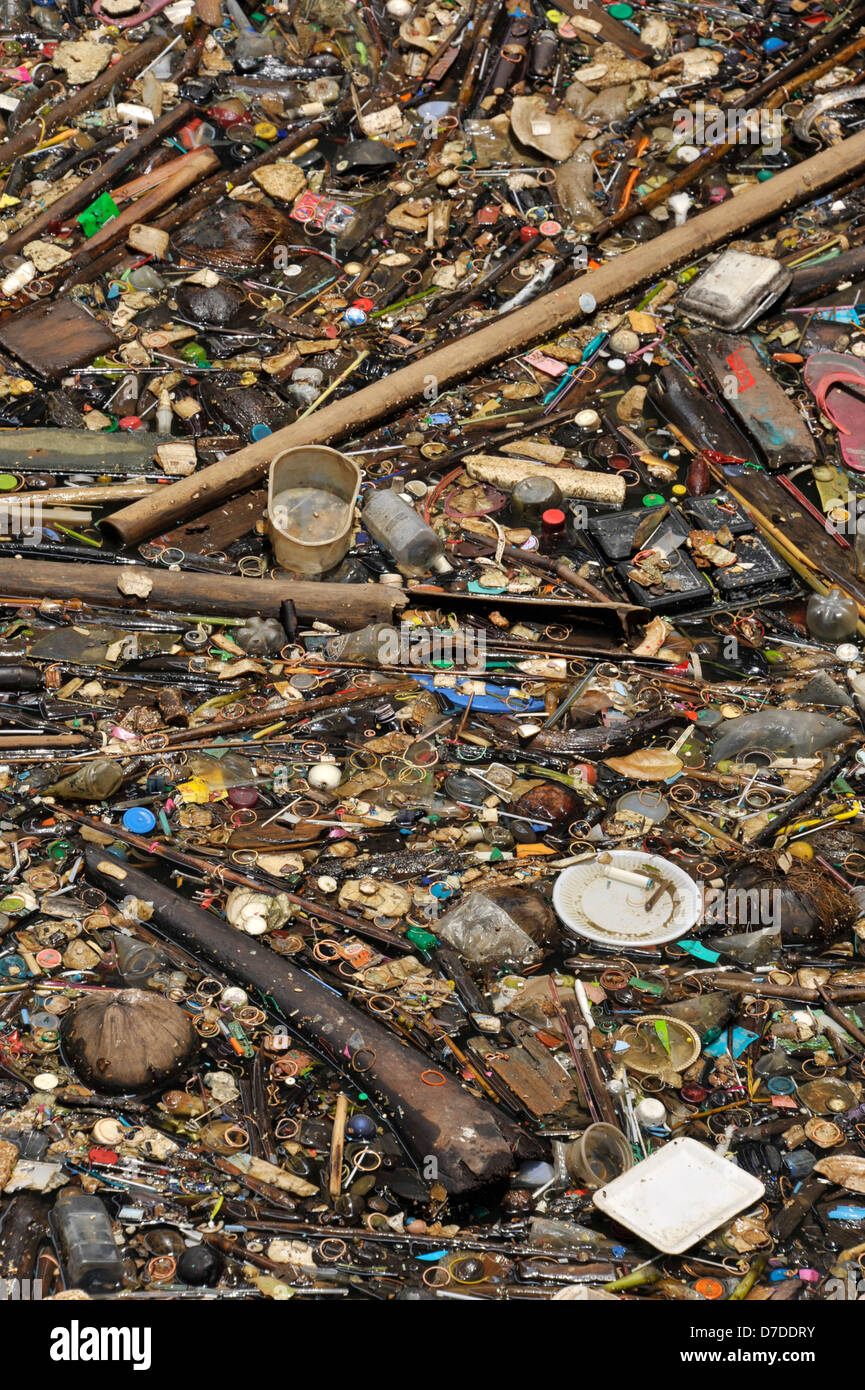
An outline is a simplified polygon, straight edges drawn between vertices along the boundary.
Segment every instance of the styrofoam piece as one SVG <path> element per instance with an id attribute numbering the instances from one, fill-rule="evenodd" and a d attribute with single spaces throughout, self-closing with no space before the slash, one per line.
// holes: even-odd
<path id="1" fill-rule="evenodd" d="M 600 1210 L 665 1254 L 680 1254 L 762 1198 L 765 1188 L 760 1181 L 706 1145 L 685 1137 L 674 1140 L 596 1192 L 593 1201 Z"/>

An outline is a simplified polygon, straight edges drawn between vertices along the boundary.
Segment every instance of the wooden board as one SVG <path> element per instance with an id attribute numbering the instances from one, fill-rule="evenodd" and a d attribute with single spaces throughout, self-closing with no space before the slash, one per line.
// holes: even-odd
<path id="1" fill-rule="evenodd" d="M 71 369 L 92 363 L 94 358 L 112 351 L 120 345 L 120 339 L 106 326 L 78 305 L 68 300 L 62 299 L 46 305 L 37 304 L 18 313 L 0 323 L 0 345 L 42 377 L 49 379 L 61 376 Z"/>

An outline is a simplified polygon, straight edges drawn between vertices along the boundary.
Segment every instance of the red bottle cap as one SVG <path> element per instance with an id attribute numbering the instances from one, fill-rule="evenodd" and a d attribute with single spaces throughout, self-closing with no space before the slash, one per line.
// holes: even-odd
<path id="1" fill-rule="evenodd" d="M 565 513 L 559 509 L 549 509 L 542 514 L 542 523 L 545 528 L 550 529 L 558 529 L 564 526 L 566 520 Z"/>
<path id="2" fill-rule="evenodd" d="M 520 240 L 525 243 L 538 237 L 540 234 L 537 228 L 532 226 L 526 225 L 521 228 L 520 233 Z"/>

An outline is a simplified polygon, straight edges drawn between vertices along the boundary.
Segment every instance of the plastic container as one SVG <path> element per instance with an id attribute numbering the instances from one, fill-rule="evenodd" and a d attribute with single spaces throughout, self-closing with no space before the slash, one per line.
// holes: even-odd
<path id="1" fill-rule="evenodd" d="M 809 633 L 819 640 L 835 642 L 852 636 L 856 633 L 859 615 L 856 602 L 844 594 L 837 588 L 832 588 L 826 595 L 813 594 L 807 603 L 806 618 Z"/>
<path id="2" fill-rule="evenodd" d="M 67 1288 L 79 1288 L 90 1294 L 117 1290 L 123 1284 L 123 1264 L 121 1252 L 115 1242 L 111 1222 L 105 1207 L 99 1198 L 86 1195 L 79 1191 L 65 1190 L 58 1195 L 51 1216 L 51 1226 L 57 1244 L 65 1282 Z"/>
<path id="3" fill-rule="evenodd" d="M 268 493 L 268 519 L 274 553 L 278 565 L 297 574 L 316 576 L 326 573 L 345 557 L 351 543 L 354 509 L 361 483 L 361 474 L 355 462 L 339 452 L 323 446 L 305 446 L 283 451 L 273 459 L 270 470 Z"/>
<path id="4" fill-rule="evenodd" d="M 409 504 L 404 501 L 394 489 L 383 489 L 372 494 L 364 507 L 361 519 L 364 528 L 395 561 L 399 571 L 410 577 L 422 577 L 434 569 L 443 572 L 452 569 L 445 558 L 443 544 L 436 534 Z"/>
<path id="5" fill-rule="evenodd" d="M 563 494 L 554 479 L 541 476 L 531 476 L 520 480 L 514 486 L 509 505 L 509 515 L 515 525 L 535 529 L 539 524 L 544 512 L 550 509 L 561 508 L 563 504 Z"/>
<path id="6" fill-rule="evenodd" d="M 765 1190 L 762 1182 L 716 1153 L 715 1149 L 684 1136 L 673 1140 L 594 1194 L 594 1203 L 597 1208 L 659 1250 L 668 1254 L 680 1254 L 762 1198 Z"/>
<path id="7" fill-rule="evenodd" d="M 596 1123 L 589 1126 L 580 1137 L 567 1147 L 565 1160 L 569 1175 L 573 1180 L 593 1189 L 604 1186 L 632 1168 L 634 1159 L 630 1143 L 622 1132 L 613 1125 L 605 1123 Z"/>

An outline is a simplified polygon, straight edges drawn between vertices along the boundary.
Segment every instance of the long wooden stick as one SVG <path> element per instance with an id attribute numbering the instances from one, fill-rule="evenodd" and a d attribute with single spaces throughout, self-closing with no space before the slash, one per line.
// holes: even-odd
<path id="1" fill-rule="evenodd" d="M 165 135 L 192 115 L 195 109 L 190 102 L 181 102 L 107 160 L 101 167 L 84 179 L 65 195 L 50 204 L 38 215 L 3 243 L 4 255 L 16 254 L 25 244 L 38 238 L 51 222 L 62 221 L 93 201 L 99 191 L 110 183 L 114 176 L 122 172 L 142 153 L 161 141 Z"/>
<path id="2" fill-rule="evenodd" d="M 136 543 L 209 508 L 260 481 L 274 455 L 289 447 L 334 441 L 397 412 L 420 397 L 433 378 L 440 390 L 563 329 L 584 315 L 579 299 L 588 294 L 597 307 L 626 295 L 641 283 L 668 272 L 671 268 L 816 195 L 865 165 L 865 132 L 861 132 L 722 203 L 511 314 L 420 358 L 385 378 L 162 490 L 157 497 L 122 508 L 102 523 L 107 533 L 127 544 Z"/>
<path id="3" fill-rule="evenodd" d="M 279 955 L 258 938 L 253 939 L 191 903 L 150 876 L 106 852 L 86 850 L 87 878 L 117 901 L 130 894 L 153 904 L 152 924 L 165 937 L 272 1000 L 292 1030 L 327 1053 L 337 1067 L 374 1096 L 390 1116 L 406 1147 L 420 1165 L 434 1157 L 443 1183 L 452 1194 L 468 1193 L 505 1178 L 514 1164 L 510 1146 L 520 1133 L 506 1117 L 466 1090 L 452 1073 L 440 1070 L 429 1058 L 386 1026 L 348 1002 L 317 979 Z"/>
<path id="4" fill-rule="evenodd" d="M 87 267 L 95 254 L 122 241 L 133 225 L 147 220 L 150 214 L 165 207 L 204 175 L 219 167 L 218 156 L 210 148 L 200 148 L 180 157 L 172 163 L 172 172 L 150 191 L 128 205 L 90 238 L 62 268 L 61 281 L 78 268 Z"/>
<path id="5" fill-rule="evenodd" d="M 72 117 L 97 105 L 116 85 L 132 78 L 153 61 L 172 41 L 171 36 L 161 35 L 138 45 L 117 63 L 109 67 L 90 83 L 80 88 L 74 95 L 47 112 L 45 116 L 30 122 L 8 140 L 0 144 L 0 166 L 8 165 L 21 155 L 35 148 L 50 131 L 70 121 Z"/>
<path id="6" fill-rule="evenodd" d="M 119 607 L 131 610 L 150 609 L 210 615 L 247 616 L 251 614 L 278 616 L 282 601 L 292 601 L 302 622 L 321 620 L 354 630 L 375 622 L 390 622 L 407 600 L 403 589 L 377 584 L 342 584 L 293 580 L 288 576 L 271 580 L 248 579 L 232 575 L 164 570 L 141 566 L 131 569 L 114 565 L 36 561 L 0 558 L 0 594 L 79 599 L 101 606 Z M 146 600 L 125 596 L 117 586 L 121 575 L 145 576 L 151 584 Z"/>
<path id="7" fill-rule="evenodd" d="M 333 1202 L 340 1194 L 342 1181 L 342 1171 L 345 1136 L 345 1127 L 348 1115 L 348 1098 L 343 1091 L 338 1094 L 334 1115 L 331 1144 L 328 1193 Z"/>

